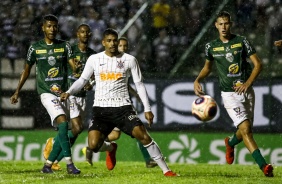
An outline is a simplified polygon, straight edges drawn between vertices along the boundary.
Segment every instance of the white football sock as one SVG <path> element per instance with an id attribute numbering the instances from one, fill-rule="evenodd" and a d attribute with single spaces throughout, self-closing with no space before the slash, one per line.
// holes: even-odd
<path id="1" fill-rule="evenodd" d="M 148 145 L 144 145 L 145 148 L 147 148 L 147 150 L 152 159 L 156 162 L 161 169 L 162 169 L 163 173 L 165 173 L 170 170 L 167 165 L 165 161 L 164 160 L 163 156 L 157 144 L 153 141 L 149 144 Z"/>

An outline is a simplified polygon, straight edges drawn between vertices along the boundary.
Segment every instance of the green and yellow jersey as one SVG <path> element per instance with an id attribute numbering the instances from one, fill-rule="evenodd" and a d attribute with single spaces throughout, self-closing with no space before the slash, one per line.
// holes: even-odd
<path id="1" fill-rule="evenodd" d="M 240 85 L 246 81 L 249 77 L 252 71 L 252 68 L 250 64 L 247 60 L 247 58 L 256 53 L 255 49 L 245 37 L 240 36 L 236 35 L 232 35 L 230 40 L 226 43 L 223 43 L 219 38 L 210 42 L 206 44 L 205 51 L 205 58 L 211 62 L 215 62 L 219 79 L 220 87 L 221 91 L 228 92 L 232 92 L 234 91 L 233 87 Z"/>
<path id="2" fill-rule="evenodd" d="M 68 67 L 68 83 L 69 87 L 79 78 L 85 66 L 87 60 L 90 55 L 95 54 L 97 53 L 92 49 L 88 47 L 86 51 L 84 52 L 79 49 L 77 44 L 75 45 L 73 45 L 72 48 L 74 55 L 75 59 L 81 62 L 82 66 L 78 72 L 74 75 L 70 66 L 69 64 Z M 82 89 L 79 93 L 74 94 L 74 96 L 81 97 L 86 97 L 86 91 Z"/>
<path id="3" fill-rule="evenodd" d="M 34 65 L 36 62 L 36 79 L 37 91 L 39 95 L 43 93 L 51 93 L 57 96 L 59 96 L 62 92 L 67 90 L 67 72 L 68 60 L 74 57 L 70 44 L 66 41 L 60 40 L 55 39 L 53 44 L 48 45 L 43 39 L 31 45 L 28 50 L 26 61 L 30 66 Z"/>

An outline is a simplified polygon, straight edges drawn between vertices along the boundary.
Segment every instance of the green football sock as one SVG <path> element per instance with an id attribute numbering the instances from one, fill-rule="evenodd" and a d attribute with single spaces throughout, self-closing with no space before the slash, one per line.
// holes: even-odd
<path id="1" fill-rule="evenodd" d="M 140 150 L 145 161 L 146 162 L 148 162 L 150 159 L 151 158 L 146 148 L 142 145 L 140 141 L 137 140 L 137 144 Z"/>
<path id="2" fill-rule="evenodd" d="M 58 134 L 54 139 L 54 143 L 52 149 L 52 151 L 51 151 L 49 156 L 48 159 L 49 160 L 53 162 L 55 161 L 57 157 L 60 153 L 61 151 L 62 153 L 62 149 L 60 144 L 58 140 Z"/>
<path id="3" fill-rule="evenodd" d="M 235 133 L 234 134 L 232 137 L 231 136 L 228 142 L 229 145 L 233 147 L 241 142 L 242 142 L 242 140 L 238 140 Z"/>
<path id="4" fill-rule="evenodd" d="M 257 149 L 252 153 L 252 157 L 254 158 L 260 169 L 262 169 L 263 166 L 267 164 L 265 160 L 261 154 L 259 149 Z"/>
<path id="5" fill-rule="evenodd" d="M 59 141 L 58 142 L 60 143 L 63 153 L 64 157 L 71 157 L 71 146 L 69 141 L 68 132 L 68 122 L 63 122 L 58 125 L 58 137 Z"/>
<path id="6" fill-rule="evenodd" d="M 71 130 L 68 130 L 68 135 L 70 142 L 70 146 L 72 147 L 75 142 L 75 141 L 77 138 L 77 136 L 74 136 Z M 61 151 L 59 155 L 56 159 L 59 163 L 64 157 L 63 151 Z"/>

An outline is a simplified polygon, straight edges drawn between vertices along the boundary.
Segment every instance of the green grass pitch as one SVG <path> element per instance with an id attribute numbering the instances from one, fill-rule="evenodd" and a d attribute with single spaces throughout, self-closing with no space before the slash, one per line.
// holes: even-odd
<path id="1" fill-rule="evenodd" d="M 170 178 L 164 177 L 159 167 L 151 168 L 146 168 L 144 162 L 118 162 L 114 170 L 108 172 L 104 161 L 96 162 L 91 166 L 84 162 L 77 162 L 76 166 L 81 170 L 81 174 L 77 175 L 71 175 L 67 174 L 65 164 L 62 160 L 60 164 L 63 170 L 55 172 L 54 174 L 42 174 L 40 171 L 43 166 L 43 162 L 37 161 L 0 161 L 0 183 L 7 184 L 24 183 L 59 184 L 65 183 L 70 184 L 88 183 L 115 184 L 143 184 L 175 184 L 186 183 L 197 184 L 211 184 L 215 183 L 224 184 L 275 184 L 282 183 L 282 167 L 274 166 L 274 178 L 268 178 L 263 175 L 262 171 L 259 170 L 257 165 L 221 165 L 199 164 L 169 164 L 169 168 L 181 175 L 178 177 Z"/>

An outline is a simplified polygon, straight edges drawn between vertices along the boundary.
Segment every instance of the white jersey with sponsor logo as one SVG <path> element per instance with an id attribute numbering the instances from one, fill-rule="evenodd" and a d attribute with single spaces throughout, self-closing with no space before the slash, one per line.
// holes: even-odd
<path id="1" fill-rule="evenodd" d="M 141 72 L 136 58 L 131 55 L 124 53 L 116 56 L 110 57 L 105 54 L 105 52 L 100 52 L 89 57 L 81 77 L 88 80 L 93 73 L 94 72 L 95 79 L 96 83 L 95 93 L 94 104 L 93 106 L 106 107 L 117 107 L 127 105 L 131 105 L 131 102 L 128 90 L 128 78 L 132 75 L 134 83 L 141 82 L 142 78 Z"/>

